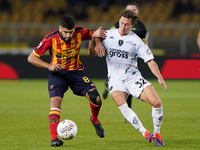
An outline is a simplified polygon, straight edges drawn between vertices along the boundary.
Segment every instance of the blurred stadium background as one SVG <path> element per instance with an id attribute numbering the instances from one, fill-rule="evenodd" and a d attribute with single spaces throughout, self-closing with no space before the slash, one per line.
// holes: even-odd
<path id="1" fill-rule="evenodd" d="M 29 64 L 26 59 L 36 45 L 37 46 L 43 37 L 50 32 L 58 28 L 60 18 L 65 15 L 70 15 L 75 18 L 77 25 L 79 25 L 96 30 L 100 25 L 105 29 L 109 29 L 118 19 L 120 12 L 125 9 L 126 4 L 132 0 L 103 0 L 99 1 L 85 0 L 34 0 L 0 0 L 0 68 L 5 70 L 8 66 L 15 70 L 16 75 L 12 77 L 9 77 L 7 71 L 1 71 L 0 78 L 43 78 L 47 75 L 38 75 L 30 70 L 35 70 L 42 73 L 45 72 Z M 156 58 L 157 63 L 162 70 L 174 66 L 177 74 L 184 74 L 185 69 L 177 70 L 181 66 L 187 64 L 189 68 L 195 63 L 195 68 L 190 68 L 197 76 L 171 76 L 163 76 L 167 78 L 200 78 L 199 60 L 200 56 L 199 50 L 196 43 L 196 39 L 200 26 L 200 0 L 181 0 L 181 1 L 185 7 L 184 11 L 178 14 L 174 14 L 179 10 L 175 6 L 176 0 L 136 0 L 140 5 L 140 19 L 146 26 L 149 32 L 149 46 L 152 50 Z M 106 69 L 104 59 L 95 58 L 90 57 L 90 61 L 101 61 L 102 65 L 98 65 L 103 71 L 97 75 L 96 75 L 90 71 L 89 76 L 96 78 L 106 78 Z M 81 48 L 82 60 L 86 67 L 90 64 L 87 58 L 89 56 L 84 56 L 87 52 L 88 41 L 82 43 Z M 176 59 L 178 63 L 175 61 L 171 66 L 169 61 L 167 66 L 165 61 L 169 59 Z M 183 64 L 179 59 L 190 60 Z M 22 63 L 25 69 L 21 69 Z M 44 57 L 45 60 L 49 60 L 49 58 Z M 154 77 L 146 75 L 147 77 L 152 78 Z M 173 65 L 174 64 L 179 64 L 180 66 Z M 91 66 L 95 69 L 97 66 Z M 188 5 L 191 1 L 192 5 Z"/>

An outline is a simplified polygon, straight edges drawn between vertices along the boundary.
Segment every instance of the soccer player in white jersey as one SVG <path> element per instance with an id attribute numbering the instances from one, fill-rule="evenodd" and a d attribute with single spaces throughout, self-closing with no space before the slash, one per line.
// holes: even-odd
<path id="1" fill-rule="evenodd" d="M 138 18 L 136 14 L 130 10 L 126 10 L 121 13 L 119 21 L 120 25 L 118 29 L 107 30 L 107 37 L 101 43 L 100 39 L 93 39 L 88 48 L 93 50 L 93 53 L 97 53 L 101 57 L 105 55 L 105 50 L 107 51 L 107 55 L 106 59 L 108 72 L 109 85 L 108 89 L 112 98 L 116 103 L 122 114 L 135 128 L 140 131 L 145 138 L 150 142 L 155 141 L 155 146 L 164 146 L 164 143 L 161 137 L 160 128 L 162 123 L 163 115 L 163 107 L 160 99 L 153 87 L 153 85 L 142 77 L 137 65 L 137 59 L 138 57 L 142 58 L 149 67 L 153 74 L 157 77 L 160 84 L 164 86 L 165 91 L 167 91 L 167 86 L 163 78 L 160 73 L 159 69 L 155 61 L 152 53 L 148 46 L 134 33 L 130 31 L 135 22 Z M 144 127 L 139 119 L 133 110 L 129 108 L 126 102 L 126 98 L 129 93 L 136 98 L 142 101 L 149 103 L 152 107 L 152 115 L 154 128 L 153 135 Z"/>

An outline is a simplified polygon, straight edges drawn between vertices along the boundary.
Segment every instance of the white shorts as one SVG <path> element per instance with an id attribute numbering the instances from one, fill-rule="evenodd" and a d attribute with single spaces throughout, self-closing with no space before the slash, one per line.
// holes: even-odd
<path id="1" fill-rule="evenodd" d="M 153 87 L 153 85 L 142 77 L 141 75 L 137 75 L 135 76 L 131 76 L 131 78 L 123 80 L 119 79 L 113 79 L 109 80 L 108 84 L 109 86 L 108 91 L 109 89 L 110 96 L 112 92 L 117 90 L 120 91 L 126 92 L 126 93 L 131 95 L 136 98 L 139 99 L 139 97 L 141 93 L 144 89 L 146 87 L 150 85 Z"/>

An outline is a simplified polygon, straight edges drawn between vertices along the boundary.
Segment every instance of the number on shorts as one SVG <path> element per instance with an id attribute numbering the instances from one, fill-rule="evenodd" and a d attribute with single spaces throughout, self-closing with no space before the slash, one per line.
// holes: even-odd
<path id="1" fill-rule="evenodd" d="M 87 78 L 89 77 L 84 76 L 86 77 L 83 77 L 83 80 L 87 83 L 89 83 L 91 81 Z"/>
<path id="2" fill-rule="evenodd" d="M 139 89 L 140 88 L 145 84 L 148 83 L 142 78 L 140 78 L 139 81 L 138 81 L 134 84 L 139 85 Z"/>

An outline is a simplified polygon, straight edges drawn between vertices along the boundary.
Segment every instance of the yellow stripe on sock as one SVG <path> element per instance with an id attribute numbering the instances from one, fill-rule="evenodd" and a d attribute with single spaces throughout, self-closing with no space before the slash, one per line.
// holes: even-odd
<path id="1" fill-rule="evenodd" d="M 90 101 L 90 102 L 93 106 L 100 107 L 100 105 L 97 105 L 93 103 Z"/>
<path id="2" fill-rule="evenodd" d="M 50 115 L 51 114 L 55 114 L 60 115 L 60 112 L 56 111 L 52 111 L 48 114 Z"/>

